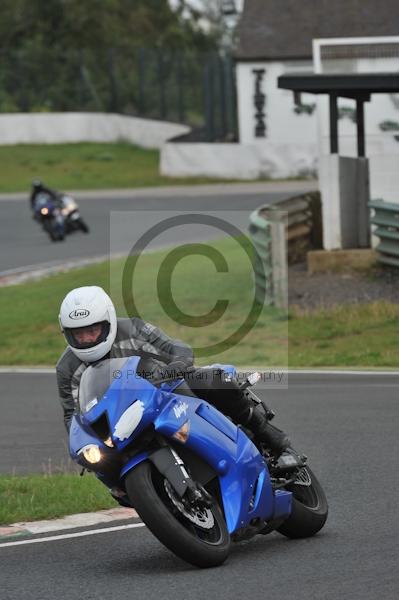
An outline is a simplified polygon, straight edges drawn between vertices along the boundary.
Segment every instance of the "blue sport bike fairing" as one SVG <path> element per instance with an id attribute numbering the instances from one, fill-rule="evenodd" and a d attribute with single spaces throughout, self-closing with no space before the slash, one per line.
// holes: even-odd
<path id="1" fill-rule="evenodd" d="M 236 426 L 213 406 L 197 397 L 179 394 L 183 380 L 148 381 L 137 374 L 140 357 L 104 360 L 89 367 L 82 375 L 79 392 L 79 407 L 73 418 L 70 433 L 70 454 L 77 463 L 96 474 L 121 504 L 134 507 L 146 525 L 169 549 L 188 562 L 201 567 L 217 566 L 227 558 L 231 541 L 249 538 L 258 533 L 266 534 L 276 529 L 288 537 L 303 537 L 314 534 L 323 526 L 327 516 L 327 504 L 322 488 L 302 457 L 291 451 L 277 461 L 266 449 L 256 446 L 244 430 Z M 229 365 L 214 365 L 225 372 L 227 377 L 236 377 L 235 368 Z"/>

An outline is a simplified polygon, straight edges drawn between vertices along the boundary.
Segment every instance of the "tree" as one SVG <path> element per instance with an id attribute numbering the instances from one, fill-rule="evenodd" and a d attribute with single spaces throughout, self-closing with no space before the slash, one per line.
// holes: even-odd
<path id="1" fill-rule="evenodd" d="M 0 72 L 0 111 L 59 110 L 115 110 L 131 113 L 144 112 L 150 116 L 166 112 L 157 99 L 167 78 L 174 85 L 171 102 L 176 102 L 176 85 L 184 85 L 184 75 L 179 56 L 184 56 L 191 65 L 187 70 L 201 81 L 202 53 L 215 52 L 218 47 L 216 29 L 205 30 L 199 25 L 200 14 L 192 11 L 190 19 L 185 18 L 183 2 L 173 10 L 167 0 L 72 0 L 2 0 L 2 12 L 0 20 L 0 53 L 3 68 Z M 196 112 L 201 102 L 196 87 L 192 97 L 196 96 Z M 145 81 L 146 97 L 143 100 L 143 77 Z"/>

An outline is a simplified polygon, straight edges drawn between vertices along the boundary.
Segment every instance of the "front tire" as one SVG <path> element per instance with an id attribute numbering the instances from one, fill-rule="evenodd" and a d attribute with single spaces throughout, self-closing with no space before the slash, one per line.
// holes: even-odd
<path id="1" fill-rule="evenodd" d="M 321 530 L 327 520 L 328 512 L 328 503 L 323 488 L 310 468 L 306 466 L 301 471 L 301 475 L 296 482 L 286 488 L 293 493 L 291 514 L 288 518 L 276 531 L 287 537 L 295 539 L 310 537 L 314 535 Z"/>
<path id="2" fill-rule="evenodd" d="M 150 462 L 144 461 L 127 474 L 125 482 L 127 492 L 132 504 L 143 521 L 154 535 L 170 550 L 179 557 L 196 566 L 204 568 L 217 566 L 223 563 L 229 554 L 230 538 L 223 515 L 216 501 L 208 510 L 212 513 L 213 527 L 202 528 L 199 518 L 197 524 L 190 520 L 183 511 L 178 508 L 179 500 L 173 498 L 173 491 L 169 483 L 155 468 Z"/>

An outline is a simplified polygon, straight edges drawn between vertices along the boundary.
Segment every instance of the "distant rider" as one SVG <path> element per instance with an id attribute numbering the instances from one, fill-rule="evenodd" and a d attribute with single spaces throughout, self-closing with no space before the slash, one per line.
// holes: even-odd
<path id="1" fill-rule="evenodd" d="M 30 198 L 30 205 L 33 212 L 35 211 L 35 206 L 37 198 L 40 194 L 47 195 L 55 204 L 57 206 L 61 208 L 63 207 L 61 195 L 58 192 L 47 187 L 39 180 L 34 180 L 32 183 L 32 188 Z"/>

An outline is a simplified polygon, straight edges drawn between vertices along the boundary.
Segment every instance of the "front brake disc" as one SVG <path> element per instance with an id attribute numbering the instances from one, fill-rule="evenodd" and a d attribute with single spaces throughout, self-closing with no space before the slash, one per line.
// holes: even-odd
<path id="1" fill-rule="evenodd" d="M 186 506 L 182 500 L 178 498 L 175 491 L 167 479 L 164 479 L 164 487 L 169 498 L 175 507 L 189 520 L 194 524 L 203 529 L 212 529 L 215 523 L 212 511 L 208 507 L 194 506 Z"/>

